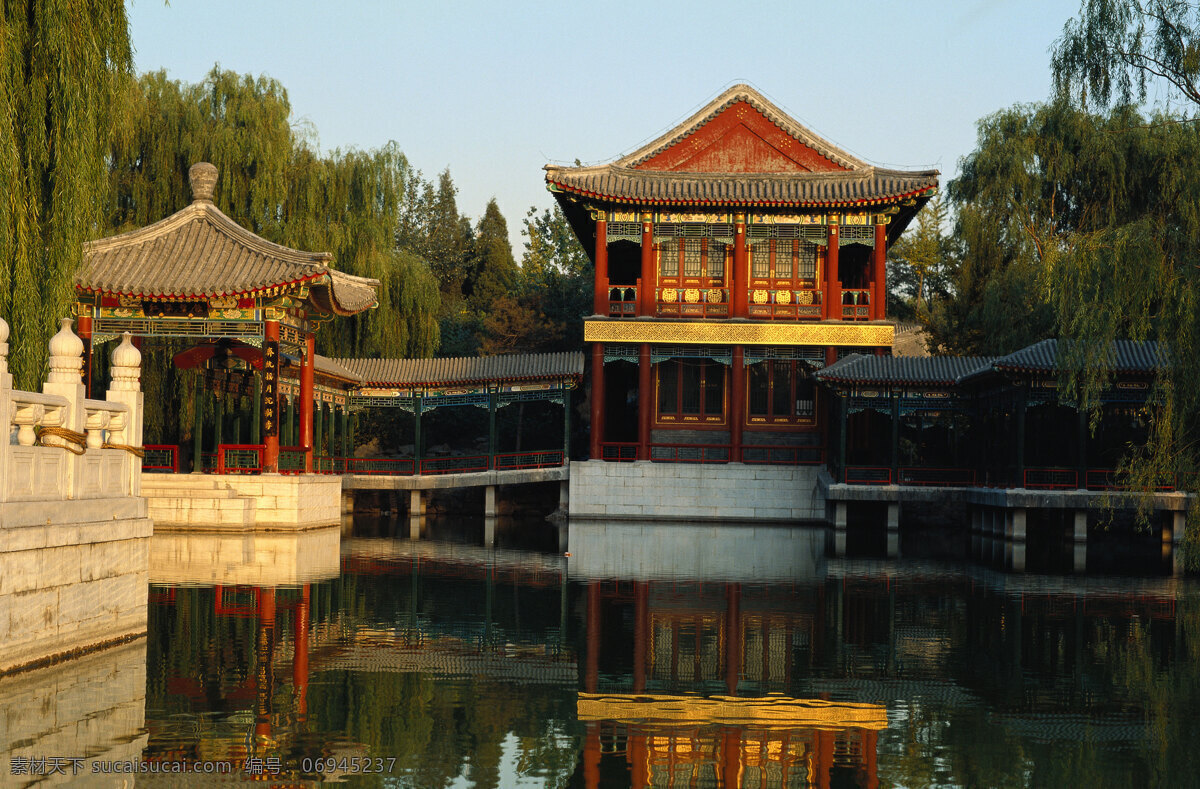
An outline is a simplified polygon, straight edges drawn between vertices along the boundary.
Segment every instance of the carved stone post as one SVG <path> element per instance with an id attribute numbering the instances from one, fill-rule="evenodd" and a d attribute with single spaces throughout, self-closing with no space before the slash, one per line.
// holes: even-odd
<path id="1" fill-rule="evenodd" d="M 123 429 L 112 433 L 111 442 L 140 447 L 143 441 L 144 396 L 140 388 L 140 368 L 142 359 L 140 352 L 132 343 L 130 334 L 125 332 L 121 343 L 111 354 L 111 383 L 106 396 L 109 402 L 125 404 L 128 408 Z M 140 496 L 141 459 L 130 453 L 128 457 L 129 496 Z"/>
<path id="2" fill-rule="evenodd" d="M 49 363 L 50 371 L 47 381 L 43 386 L 43 393 L 63 396 L 67 402 L 56 425 L 82 434 L 86 428 L 86 416 L 84 404 L 86 393 L 81 377 L 83 362 L 84 343 L 71 329 L 72 319 L 63 317 L 60 321 L 60 331 L 49 340 Z M 64 490 L 68 499 L 74 499 L 80 475 L 80 456 L 72 454 L 66 464 L 66 478 L 60 489 Z M 43 443 L 49 446 L 67 446 L 69 442 L 57 436 L 48 436 Z"/>

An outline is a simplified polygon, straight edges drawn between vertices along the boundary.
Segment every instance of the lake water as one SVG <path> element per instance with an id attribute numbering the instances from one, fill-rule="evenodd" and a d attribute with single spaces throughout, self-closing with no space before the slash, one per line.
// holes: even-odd
<path id="1" fill-rule="evenodd" d="M 899 559 L 876 558 L 870 538 L 844 559 L 828 556 L 824 529 L 615 524 L 571 527 L 569 557 L 556 552 L 556 534 L 547 524 L 500 525 L 498 549 L 480 549 L 481 523 L 432 524 L 427 539 L 410 541 L 405 524 L 362 520 L 350 526 L 300 535 L 156 536 L 152 548 L 148 639 L 0 681 L 0 785 L 188 786 L 237 785 L 307 786 L 336 781 L 355 786 L 445 787 L 809 786 L 822 787 L 1151 787 L 1200 785 L 1200 586 L 1152 567 L 1129 577 L 1048 572 L 1005 573 L 971 558 L 971 548 L 952 535 L 905 533 Z"/>

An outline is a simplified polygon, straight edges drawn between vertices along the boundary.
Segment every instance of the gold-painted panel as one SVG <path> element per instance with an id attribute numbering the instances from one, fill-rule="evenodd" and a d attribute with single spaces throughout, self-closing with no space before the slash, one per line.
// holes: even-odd
<path id="1" fill-rule="evenodd" d="M 730 345 L 742 344 L 796 346 L 854 346 L 891 347 L 894 339 L 894 328 L 891 324 L 833 323 L 799 323 L 795 324 L 671 321 L 586 320 L 584 340 L 588 342 L 637 342 Z"/>

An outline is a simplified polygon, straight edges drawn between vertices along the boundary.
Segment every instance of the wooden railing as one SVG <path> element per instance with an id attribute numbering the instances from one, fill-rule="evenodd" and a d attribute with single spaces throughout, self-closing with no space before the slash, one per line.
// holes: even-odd
<path id="1" fill-rule="evenodd" d="M 844 480 L 846 484 L 870 485 L 888 485 L 892 484 L 890 467 L 866 466 L 846 466 L 844 473 Z"/>
<path id="2" fill-rule="evenodd" d="M 824 448 L 820 446 L 745 445 L 736 450 L 728 444 L 652 443 L 650 447 L 650 460 L 657 462 L 701 463 L 708 464 L 738 461 L 749 464 L 764 465 L 818 465 L 824 462 Z M 601 446 L 601 459 L 611 462 L 630 462 L 646 459 L 640 451 L 640 445 L 635 442 L 604 442 Z"/>
<path id="3" fill-rule="evenodd" d="M 144 444 L 145 455 L 142 462 L 142 472 L 179 473 L 180 469 L 179 460 L 179 447 L 175 445 Z"/>
<path id="4" fill-rule="evenodd" d="M 614 285 L 609 287 L 609 317 L 635 317 L 637 313 L 639 290 L 638 286 L 618 286 Z"/>
<path id="5" fill-rule="evenodd" d="M 925 486 L 962 487 L 970 487 L 975 485 L 975 473 L 973 469 L 948 467 L 901 467 L 899 471 L 898 485 Z"/>
<path id="6" fill-rule="evenodd" d="M 848 289 L 842 288 L 842 319 L 847 320 L 870 320 L 871 305 L 871 291 L 867 289 Z"/>

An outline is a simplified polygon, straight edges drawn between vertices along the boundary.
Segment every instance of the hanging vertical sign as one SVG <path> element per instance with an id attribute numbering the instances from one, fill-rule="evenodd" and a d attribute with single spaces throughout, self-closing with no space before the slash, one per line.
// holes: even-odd
<path id="1" fill-rule="evenodd" d="M 261 424 L 263 437 L 277 437 L 279 433 L 279 356 L 280 344 L 278 340 L 264 340 L 262 350 L 262 377 L 263 381 L 262 392 Z"/>

